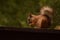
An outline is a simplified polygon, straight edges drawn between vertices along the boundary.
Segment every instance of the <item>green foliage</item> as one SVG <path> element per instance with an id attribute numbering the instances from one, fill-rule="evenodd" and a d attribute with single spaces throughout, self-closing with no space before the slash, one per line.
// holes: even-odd
<path id="1" fill-rule="evenodd" d="M 52 28 L 54 26 L 55 28 L 56 25 L 60 25 L 60 0 L 0 0 L 0 25 L 11 26 L 21 27 L 25 28 L 25 27 L 29 28 L 29 26 L 27 26 L 26 19 L 29 12 L 34 12 L 32 13 L 37 14 L 42 6 L 48 5 L 49 6 L 53 7 L 54 11 L 53 19 L 53 23 Z"/>

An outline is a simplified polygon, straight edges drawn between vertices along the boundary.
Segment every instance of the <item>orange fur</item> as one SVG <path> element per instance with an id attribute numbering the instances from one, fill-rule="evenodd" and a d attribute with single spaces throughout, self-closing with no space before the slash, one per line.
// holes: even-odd
<path id="1" fill-rule="evenodd" d="M 40 15 L 36 15 L 30 14 L 28 16 L 28 24 L 31 26 L 36 26 L 38 28 L 48 28 L 49 27 L 51 23 L 51 19 L 50 14 L 51 16 L 53 11 L 52 8 L 51 8 L 47 6 L 43 6 L 45 7 L 41 8 L 40 13 Z M 48 14 L 44 13 L 47 12 L 48 12 Z"/>

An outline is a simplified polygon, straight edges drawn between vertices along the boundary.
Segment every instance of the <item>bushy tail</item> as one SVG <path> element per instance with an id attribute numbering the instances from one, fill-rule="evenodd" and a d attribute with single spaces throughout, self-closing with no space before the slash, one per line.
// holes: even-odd
<path id="1" fill-rule="evenodd" d="M 53 13 L 53 9 L 52 8 L 48 6 L 45 6 L 41 8 L 40 13 L 41 14 L 45 14 L 46 10 L 47 11 L 51 14 Z"/>

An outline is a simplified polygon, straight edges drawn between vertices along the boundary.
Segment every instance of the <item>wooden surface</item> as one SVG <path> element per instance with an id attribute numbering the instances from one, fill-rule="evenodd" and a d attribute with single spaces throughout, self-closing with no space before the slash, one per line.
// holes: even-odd
<path id="1" fill-rule="evenodd" d="M 0 31 L 6 31 L 10 32 L 8 31 L 19 32 L 29 32 L 36 33 L 34 32 L 43 33 L 60 33 L 60 30 L 48 29 L 38 29 L 26 28 L 20 28 L 8 27 L 0 27 Z"/>

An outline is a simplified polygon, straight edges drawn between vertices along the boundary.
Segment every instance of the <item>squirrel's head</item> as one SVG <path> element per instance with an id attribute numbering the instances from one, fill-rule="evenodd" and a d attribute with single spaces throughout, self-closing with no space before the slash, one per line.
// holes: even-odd
<path id="1" fill-rule="evenodd" d="M 31 26 L 35 24 L 36 20 L 36 15 L 35 15 L 31 13 L 30 12 L 27 19 L 27 23 Z"/>

